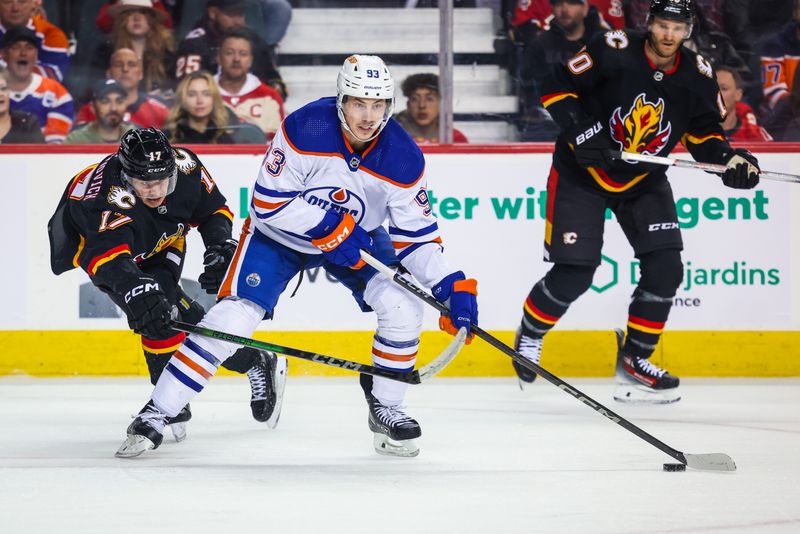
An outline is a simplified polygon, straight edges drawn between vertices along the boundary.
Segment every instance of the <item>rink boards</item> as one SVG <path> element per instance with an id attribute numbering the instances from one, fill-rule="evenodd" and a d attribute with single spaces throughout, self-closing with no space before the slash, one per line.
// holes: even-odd
<path id="1" fill-rule="evenodd" d="M 669 172 L 684 238 L 684 280 L 654 361 L 682 376 L 800 376 L 800 184 L 766 183 L 754 192 L 724 189 L 718 178 L 698 171 L 672 168 Z M 6 249 L 0 271 L 7 287 L 0 311 L 0 374 L 66 375 L 77 374 L 121 375 L 146 373 L 137 337 L 126 331 L 127 323 L 105 297 L 94 291 L 85 274 L 76 270 L 56 278 L 50 271 L 46 224 L 69 178 L 104 155 L 105 148 L 47 147 L 47 153 L 3 147 L 0 157 L 5 193 L 0 201 Z M 479 280 L 480 325 L 510 342 L 529 288 L 549 267 L 542 259 L 546 181 L 550 165 L 549 146 L 525 146 L 434 148 L 426 150 L 428 185 L 450 263 Z M 638 278 L 637 264 L 613 217 L 607 219 L 603 259 L 591 290 L 576 303 L 546 341 L 543 365 L 564 376 L 609 376 L 612 372 L 614 345 L 611 329 L 625 326 L 629 298 Z M 360 313 L 346 290 L 319 271 L 310 271 L 294 298 L 282 297 L 274 321 L 264 323 L 256 336 L 278 343 L 368 362 L 374 316 Z M 247 202 L 261 159 L 261 149 L 198 147 L 204 163 L 228 199 L 238 229 L 247 213 Z M 452 376 L 502 376 L 512 373 L 507 359 L 480 341 L 466 349 L 445 373 Z M 800 174 L 796 145 L 762 145 L 757 152 L 763 169 Z M 191 293 L 202 264 L 202 244 L 196 232 L 191 232 L 183 284 Z M 420 360 L 426 360 L 445 345 L 447 338 L 436 331 L 435 314 L 427 313 Z M 298 361 L 291 369 L 294 374 L 328 374 L 328 368 Z"/>

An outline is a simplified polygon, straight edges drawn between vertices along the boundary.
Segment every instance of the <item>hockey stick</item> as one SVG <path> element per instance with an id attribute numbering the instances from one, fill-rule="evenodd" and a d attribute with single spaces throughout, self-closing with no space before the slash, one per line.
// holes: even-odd
<path id="1" fill-rule="evenodd" d="M 261 341 L 182 322 L 174 321 L 172 327 L 180 331 L 281 354 L 347 370 L 416 385 L 436 375 L 450 363 L 464 345 L 467 333 L 463 327 L 446 348 L 429 364 L 411 372 L 398 372 L 352 361 Z"/>
<path id="2" fill-rule="evenodd" d="M 543 368 L 526 359 L 516 351 L 474 324 L 471 328 L 472 333 L 508 356 L 520 365 L 538 374 L 560 389 L 564 391 L 610 420 L 652 445 L 671 457 L 692 468 L 700 470 L 727 471 L 736 471 L 736 466 L 731 457 L 723 453 L 691 454 L 678 451 L 622 417 Z M 397 273 L 392 269 L 362 250 L 360 255 L 365 262 L 440 312 L 448 315 L 449 309 L 431 295 Z"/>
<path id="3" fill-rule="evenodd" d="M 726 165 L 698 162 L 681 159 L 646 155 L 626 152 L 612 151 L 612 158 L 630 162 L 641 162 L 662 165 L 696 169 L 719 174 L 726 172 Z M 800 175 L 797 175 L 767 171 L 760 171 L 760 177 L 765 179 L 793 183 L 800 183 Z"/>

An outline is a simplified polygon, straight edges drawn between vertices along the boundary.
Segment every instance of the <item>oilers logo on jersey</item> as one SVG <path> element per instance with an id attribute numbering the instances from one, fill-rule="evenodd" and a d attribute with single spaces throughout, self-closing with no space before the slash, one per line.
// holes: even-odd
<path id="1" fill-rule="evenodd" d="M 350 214 L 358 224 L 363 218 L 365 203 L 358 195 L 346 189 L 339 187 L 326 186 L 308 189 L 302 196 L 309 204 L 314 205 L 326 210 L 333 207 Z"/>

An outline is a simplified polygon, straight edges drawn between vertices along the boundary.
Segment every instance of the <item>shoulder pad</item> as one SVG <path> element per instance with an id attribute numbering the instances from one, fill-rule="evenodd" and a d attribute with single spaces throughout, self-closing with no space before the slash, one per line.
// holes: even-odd
<path id="1" fill-rule="evenodd" d="M 200 164 L 199 160 L 193 152 L 185 148 L 177 147 L 173 147 L 176 161 L 176 166 L 183 175 L 191 174 Z"/>
<path id="2" fill-rule="evenodd" d="M 301 153 L 314 153 L 319 154 L 334 153 L 338 151 L 337 139 L 340 134 L 340 124 L 336 108 L 336 97 L 326 97 L 310 103 L 291 113 L 284 121 L 282 128 L 288 143 L 296 150 Z"/>
<path id="3" fill-rule="evenodd" d="M 425 166 L 424 155 L 417 144 L 400 125 L 396 120 L 391 118 L 381 133 L 378 144 L 361 167 L 378 178 L 403 188 L 411 187 L 418 182 L 422 176 Z"/>

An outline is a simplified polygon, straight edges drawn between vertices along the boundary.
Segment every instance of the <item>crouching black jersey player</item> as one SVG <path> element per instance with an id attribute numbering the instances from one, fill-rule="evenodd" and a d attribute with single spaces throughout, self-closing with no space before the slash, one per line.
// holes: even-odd
<path id="1" fill-rule="evenodd" d="M 172 147 L 160 129 L 132 129 L 122 137 L 118 152 L 83 170 L 71 179 L 48 226 L 51 248 L 51 268 L 57 275 L 74 268 L 82 268 L 96 286 L 110 297 L 126 314 L 130 328 L 140 335 L 152 383 L 156 382 L 173 353 L 183 342 L 185 335 L 169 328 L 176 309 L 180 320 L 198 323 L 205 313 L 201 305 L 185 295 L 179 285 L 186 249 L 186 236 L 193 226 L 200 232 L 206 249 L 204 260 L 206 266 L 198 281 L 209 292 L 216 292 L 236 248 L 236 241 L 231 239 L 233 217 L 225 198 L 197 156 L 186 148 Z M 241 349 L 227 368 L 247 374 L 254 389 L 251 405 L 255 419 L 265 421 L 271 414 L 264 417 L 268 396 L 264 390 L 270 386 L 270 357 L 251 349 Z M 185 437 L 185 422 L 192 416 L 187 405 L 171 425 L 177 441 Z"/>
<path id="2" fill-rule="evenodd" d="M 565 313 L 571 303 L 590 287 L 595 269 L 600 264 L 605 209 L 613 210 L 640 263 L 642 273 L 628 309 L 627 336 L 619 330 L 615 400 L 635 402 L 677 402 L 679 379 L 648 361 L 663 331 L 673 299 L 684 273 L 680 253 L 683 246 L 672 192 L 663 167 L 625 162 L 613 158 L 613 150 L 666 157 L 680 141 L 698 161 L 725 164 L 722 182 L 732 188 L 753 188 L 759 181 L 758 161 L 746 150 L 731 148 L 720 125 L 727 112 L 710 63 L 681 44 L 691 34 L 694 9 L 693 0 L 652 0 L 645 35 L 616 30 L 599 35 L 564 65 L 556 66 L 543 87 L 542 102 L 560 128 L 548 181 L 545 244 L 545 260 L 554 264 L 545 277 L 534 285 L 524 304 L 522 323 L 515 344 L 521 353 L 538 364 L 545 335 Z M 521 383 L 532 382 L 536 375 L 515 365 Z"/>

